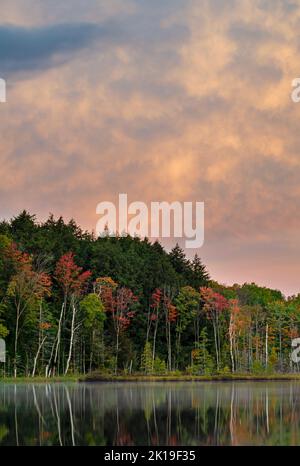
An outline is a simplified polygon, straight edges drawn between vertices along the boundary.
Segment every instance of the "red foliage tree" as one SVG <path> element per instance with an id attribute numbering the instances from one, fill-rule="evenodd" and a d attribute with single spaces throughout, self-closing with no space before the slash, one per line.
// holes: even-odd
<path id="1" fill-rule="evenodd" d="M 56 340 L 56 345 L 54 357 L 54 371 L 59 359 L 59 354 L 61 339 L 61 334 L 63 317 L 66 310 L 68 299 L 71 298 L 71 308 L 72 312 L 71 325 L 71 333 L 69 349 L 69 353 L 66 366 L 65 375 L 68 371 L 71 358 L 75 332 L 75 324 L 77 308 L 76 301 L 86 288 L 88 280 L 91 275 L 91 271 L 86 271 L 82 272 L 82 267 L 76 265 L 74 255 L 72 252 L 68 252 L 59 259 L 56 265 L 54 276 L 59 285 L 63 291 L 63 302 L 59 318 Z M 52 361 L 52 353 L 46 370 L 46 375 L 48 375 L 49 367 Z"/>
<path id="2" fill-rule="evenodd" d="M 91 275 L 91 272 L 89 271 L 82 272 L 82 267 L 77 266 L 75 262 L 74 255 L 71 251 L 62 256 L 59 260 L 56 265 L 54 276 L 61 287 L 63 291 L 64 295 L 64 299 L 67 299 L 70 294 L 75 296 L 79 296 L 83 292 L 87 282 Z"/>
<path id="3" fill-rule="evenodd" d="M 219 322 L 220 316 L 223 311 L 228 308 L 229 304 L 227 299 L 221 294 L 216 292 L 212 289 L 207 287 L 200 287 L 200 294 L 203 305 L 203 309 L 208 319 L 212 321 L 213 326 L 216 356 L 217 369 L 219 370 L 220 366 L 220 346 L 221 348 L 220 339 L 220 329 Z"/>
<path id="4" fill-rule="evenodd" d="M 8 286 L 7 293 L 8 298 L 11 299 L 16 312 L 15 316 L 16 322 L 15 326 L 14 349 L 14 375 L 16 378 L 17 371 L 18 342 L 21 330 L 21 320 L 25 321 L 25 316 L 37 307 L 39 302 L 45 296 L 49 296 L 51 292 L 51 280 L 47 273 L 33 270 L 32 258 L 27 254 L 19 250 L 16 245 L 12 243 L 5 252 L 6 265 L 11 267 L 12 275 Z"/>

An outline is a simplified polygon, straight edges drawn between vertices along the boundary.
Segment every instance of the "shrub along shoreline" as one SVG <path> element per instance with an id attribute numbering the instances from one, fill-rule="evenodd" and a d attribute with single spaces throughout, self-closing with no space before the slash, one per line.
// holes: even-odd
<path id="1" fill-rule="evenodd" d="M 74 382 L 79 383 L 103 383 L 107 382 L 111 383 L 128 382 L 232 382 L 247 381 L 251 382 L 284 381 L 300 381 L 300 374 L 295 373 L 279 374 L 238 374 L 198 375 L 188 375 L 184 374 L 178 375 L 145 375 L 141 374 L 125 375 L 113 375 L 97 373 L 93 373 L 84 376 L 80 375 L 59 376 L 50 378 L 41 376 L 31 377 L 0 377 L 0 383 L 70 383 Z"/>
<path id="2" fill-rule="evenodd" d="M 72 375 L 69 375 L 65 376 L 60 376 L 48 378 L 49 377 L 39 376 L 31 377 L 19 376 L 15 378 L 13 377 L 0 377 L 0 384 L 3 383 L 10 383 L 14 384 L 25 383 L 61 383 L 78 382 L 79 380 L 79 376 Z"/>
<path id="3" fill-rule="evenodd" d="M 205 375 L 167 375 L 161 376 L 135 374 L 137 375 L 105 375 L 95 373 L 97 374 L 90 374 L 79 378 L 79 382 L 205 382 L 218 381 L 222 382 L 227 381 L 282 381 L 286 380 L 289 381 L 296 380 L 300 381 L 300 374 L 259 374 L 255 375 L 251 374 L 223 374 L 207 376 Z"/>

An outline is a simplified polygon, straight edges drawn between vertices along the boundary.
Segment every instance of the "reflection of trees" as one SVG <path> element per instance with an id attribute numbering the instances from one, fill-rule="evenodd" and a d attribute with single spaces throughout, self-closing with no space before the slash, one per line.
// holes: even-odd
<path id="1" fill-rule="evenodd" d="M 75 427 L 73 415 L 72 405 L 70 397 L 68 388 L 65 385 L 64 389 L 65 388 L 66 397 L 68 405 L 69 411 L 70 420 L 71 432 L 72 445 L 74 446 L 76 445 L 75 440 Z"/>
<path id="2" fill-rule="evenodd" d="M 56 390 L 53 390 L 53 397 L 52 396 L 50 397 L 51 409 L 53 416 L 56 418 L 57 422 L 57 430 L 59 442 L 60 447 L 61 446 L 63 445 L 62 441 L 61 432 L 61 427 L 60 412 L 58 408 L 58 404 L 59 405 L 57 401 Z M 54 406 L 55 410 L 53 412 L 52 405 L 52 398 L 53 398 Z M 52 386 L 50 384 L 50 392 L 51 390 Z"/>
<path id="3" fill-rule="evenodd" d="M 14 417 L 15 431 L 15 435 L 16 445 L 19 446 L 19 441 L 18 428 L 18 424 L 17 407 L 18 406 L 17 399 L 17 385 L 14 385 Z"/>
<path id="4" fill-rule="evenodd" d="M 296 382 L 271 383 L 215 383 L 191 383 L 93 384 L 4 384 L 0 385 L 0 445 L 171 445 L 191 445 L 300 444 L 300 384 Z"/>

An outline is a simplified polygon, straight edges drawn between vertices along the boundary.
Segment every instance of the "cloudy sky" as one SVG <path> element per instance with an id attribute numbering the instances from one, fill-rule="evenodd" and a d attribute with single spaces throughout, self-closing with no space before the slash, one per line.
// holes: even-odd
<path id="1" fill-rule="evenodd" d="M 289 294 L 300 291 L 300 105 L 291 101 L 291 81 L 300 75 L 300 1 L 291 0 L 64 0 L 1 0 L 0 33 L 0 77 L 7 79 L 8 102 L 0 105 L 0 182 L 1 218 L 9 218 L 25 208 L 43 220 L 52 212 L 67 219 L 74 217 L 85 229 L 94 229 L 98 218 L 95 210 L 98 202 L 106 200 L 115 201 L 118 193 L 127 192 L 130 201 L 205 201 L 205 244 L 199 252 L 214 278 L 226 283 L 252 281 L 278 288 Z"/>

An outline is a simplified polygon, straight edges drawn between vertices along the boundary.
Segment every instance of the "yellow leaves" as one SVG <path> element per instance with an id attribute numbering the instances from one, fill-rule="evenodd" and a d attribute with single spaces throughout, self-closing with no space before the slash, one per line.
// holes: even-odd
<path id="1" fill-rule="evenodd" d="M 110 288 L 115 289 L 118 287 L 118 283 L 117 283 L 110 277 L 100 277 L 96 279 L 95 283 L 99 286 L 105 286 Z"/>

